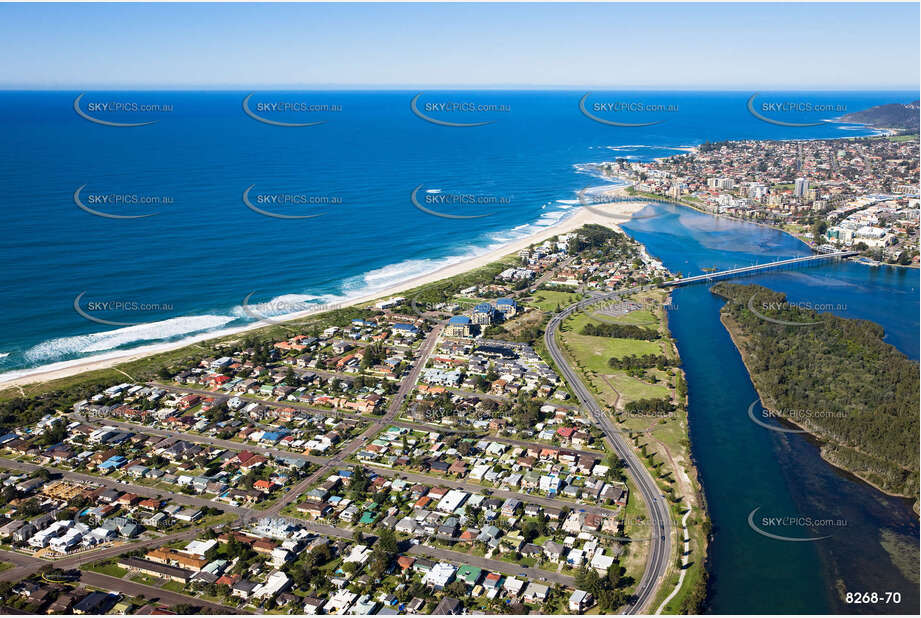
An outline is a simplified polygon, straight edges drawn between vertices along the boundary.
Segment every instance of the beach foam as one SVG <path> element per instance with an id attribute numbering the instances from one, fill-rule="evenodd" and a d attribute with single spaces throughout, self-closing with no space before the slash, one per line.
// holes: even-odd
<path id="1" fill-rule="evenodd" d="M 236 319 L 228 316 L 207 315 L 179 317 L 157 322 L 134 325 L 109 331 L 52 339 L 41 343 L 27 350 L 23 356 L 31 362 L 51 361 L 58 360 L 72 354 L 83 354 L 106 351 L 130 344 L 145 341 L 162 340 L 220 327 Z"/>

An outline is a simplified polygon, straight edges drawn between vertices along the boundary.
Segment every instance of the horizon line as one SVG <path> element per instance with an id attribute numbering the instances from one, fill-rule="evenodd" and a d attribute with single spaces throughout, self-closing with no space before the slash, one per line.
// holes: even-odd
<path id="1" fill-rule="evenodd" d="M 269 90 L 322 91 L 387 91 L 416 92 L 422 90 L 461 91 L 473 90 L 494 91 L 506 90 L 521 91 L 576 91 L 595 90 L 603 92 L 617 92 L 626 90 L 688 92 L 751 92 L 755 91 L 850 92 L 871 91 L 916 92 L 921 96 L 921 85 L 827 85 L 810 87 L 790 85 L 706 86 L 677 85 L 673 86 L 657 85 L 623 85 L 617 86 L 601 85 L 477 84 L 464 85 L 446 84 L 416 85 L 412 84 L 271 84 L 176 85 L 131 84 L 98 84 L 90 85 L 64 84 L 52 86 L 29 84 L 17 85 L 0 85 L 0 91 L 33 91 L 66 92 L 86 90 L 143 90 L 174 91 L 196 90 L 217 91 L 250 91 L 254 89 Z"/>

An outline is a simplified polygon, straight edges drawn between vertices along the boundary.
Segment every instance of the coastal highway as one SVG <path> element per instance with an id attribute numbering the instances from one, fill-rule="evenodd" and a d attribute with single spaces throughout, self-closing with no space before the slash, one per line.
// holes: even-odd
<path id="1" fill-rule="evenodd" d="M 641 286 L 582 300 L 566 308 L 552 317 L 548 323 L 544 336 L 546 347 L 557 366 L 579 400 L 605 434 L 617 454 L 623 459 L 647 506 L 653 530 L 659 530 L 661 534 L 652 534 L 645 572 L 636 588 L 634 601 L 625 610 L 626 614 L 644 613 L 644 609 L 654 597 L 664 576 L 670 560 L 672 523 L 668 505 L 651 475 L 633 451 L 630 445 L 622 439 L 622 432 L 616 429 L 606 413 L 598 404 L 591 393 L 567 362 L 556 340 L 556 334 L 561 324 L 566 318 L 592 304 L 603 301 L 617 299 L 624 295 L 647 289 L 652 286 Z"/>

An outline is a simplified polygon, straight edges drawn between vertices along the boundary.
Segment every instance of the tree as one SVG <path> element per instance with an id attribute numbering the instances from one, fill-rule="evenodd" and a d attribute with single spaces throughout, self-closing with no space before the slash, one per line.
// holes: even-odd
<path id="1" fill-rule="evenodd" d="M 814 240 L 818 241 L 822 235 L 824 235 L 828 227 L 827 223 L 824 219 L 820 219 L 813 224 L 812 228 L 812 232 Z"/>
<path id="2" fill-rule="evenodd" d="M 398 544 L 394 533 L 390 528 L 385 528 L 380 531 L 377 542 L 374 548 L 390 555 L 396 554 L 398 551 Z"/>
<path id="3" fill-rule="evenodd" d="M 446 594 L 454 597 L 461 598 L 466 595 L 466 584 L 462 581 L 456 580 L 445 586 L 445 590 Z"/>

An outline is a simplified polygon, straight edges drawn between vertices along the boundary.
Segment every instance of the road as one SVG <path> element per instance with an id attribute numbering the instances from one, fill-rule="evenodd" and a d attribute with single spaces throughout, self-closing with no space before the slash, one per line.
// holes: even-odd
<path id="1" fill-rule="evenodd" d="M 572 588 L 576 587 L 574 577 L 561 574 L 557 572 L 534 568 L 501 561 L 484 558 L 471 554 L 461 553 L 420 544 L 411 546 L 407 553 L 411 555 L 475 566 L 493 572 L 504 573 L 515 576 L 523 574 L 525 578 L 537 583 L 558 584 Z"/>
<path id="2" fill-rule="evenodd" d="M 580 456 L 586 456 L 603 459 L 608 453 L 601 451 L 593 451 L 564 446 L 557 444 L 529 441 L 493 435 L 485 431 L 474 429 L 467 430 L 405 421 L 397 420 L 390 423 L 392 425 L 418 431 L 435 432 L 446 434 L 459 434 L 477 438 L 492 442 L 527 448 L 552 449 L 574 453 Z"/>
<path id="3" fill-rule="evenodd" d="M 86 585 L 110 591 L 136 596 L 142 595 L 150 601 L 167 605 L 189 604 L 214 610 L 218 614 L 238 614 L 243 613 L 236 609 L 167 590 L 130 581 L 130 580 L 101 574 L 90 571 L 81 571 L 80 582 Z M 0 581 L 17 581 L 30 575 L 45 565 L 66 570 L 76 567 L 80 563 L 87 560 L 84 556 L 50 562 L 15 552 L 0 550 L 0 559 L 16 566 L 0 573 Z M 93 559 L 101 560 L 116 556 L 126 551 L 125 546 L 119 546 L 108 552 L 94 554 Z M 183 538 L 191 538 L 201 532 L 196 530 L 180 535 L 174 535 L 155 540 L 157 544 Z M 147 544 L 135 544 L 131 547 L 136 549 Z"/>
<path id="4" fill-rule="evenodd" d="M 143 595 L 148 600 L 155 603 L 170 606 L 185 604 L 211 609 L 217 614 L 246 614 L 240 610 L 204 600 L 200 598 L 177 593 L 167 590 L 134 582 L 130 580 L 115 577 L 89 571 L 81 571 L 80 582 L 86 585 L 114 592 L 135 596 Z"/>
<path id="5" fill-rule="evenodd" d="M 618 511 L 599 506 L 584 504 L 560 498 L 551 498 L 536 494 L 528 494 L 492 488 L 476 483 L 433 476 L 376 466 L 372 463 L 363 463 L 365 467 L 372 469 L 375 473 L 388 478 L 402 478 L 417 483 L 442 486 L 460 489 L 473 493 L 484 493 L 488 491 L 492 496 L 503 499 L 512 498 L 520 500 L 524 503 L 532 503 L 547 507 L 560 508 L 566 507 L 572 510 L 611 516 Z"/>
<path id="6" fill-rule="evenodd" d="M 435 548 L 420 544 L 411 546 L 405 553 L 416 556 L 421 556 L 436 560 L 442 560 L 458 564 L 467 564 L 479 567 L 490 571 L 514 575 L 524 573 L 526 577 L 534 581 L 554 583 L 575 588 L 575 578 L 556 572 L 532 567 L 528 567 L 503 561 L 481 557 L 475 555 L 443 548 Z M 297 520 L 301 526 L 317 534 L 329 537 L 346 539 L 350 540 L 354 538 L 354 531 L 312 521 Z"/>
<path id="7" fill-rule="evenodd" d="M 86 424 L 96 426 L 104 425 L 160 437 L 179 439 L 196 444 L 216 447 L 235 452 L 247 451 L 261 455 L 277 457 L 281 456 L 293 459 L 300 459 L 321 465 L 327 462 L 326 458 L 308 455 L 302 453 L 250 444 L 246 444 L 204 435 L 186 433 L 154 428 L 146 425 L 100 417 L 101 418 L 89 418 L 83 415 L 72 413 L 71 415 L 74 419 Z"/>
<path id="8" fill-rule="evenodd" d="M 661 535 L 652 535 L 646 569 L 637 586 L 634 599 L 624 611 L 629 614 L 642 613 L 655 596 L 664 578 L 671 557 L 672 523 L 669 508 L 653 478 L 629 445 L 623 440 L 621 432 L 616 429 L 605 411 L 600 407 L 592 394 L 569 364 L 560 349 L 555 336 L 565 318 L 599 301 L 618 299 L 624 295 L 645 289 L 648 286 L 640 286 L 580 301 L 571 305 L 552 317 L 547 325 L 544 338 L 546 346 L 554 361 L 582 405 L 589 411 L 615 451 L 626 463 L 627 468 L 647 505 L 653 530 L 661 530 Z"/>
<path id="9" fill-rule="evenodd" d="M 240 507 L 234 507 L 214 500 L 193 495 L 181 494 L 142 485 L 128 484 L 101 476 L 85 474 L 71 471 L 60 470 L 56 468 L 45 468 L 54 473 L 59 474 L 65 479 L 109 487 L 120 491 L 133 493 L 148 498 L 167 497 L 181 504 L 200 507 L 216 507 L 231 513 L 242 514 L 250 510 Z M 6 467 L 24 472 L 33 472 L 44 467 L 34 464 L 0 457 L 0 464 Z"/>
<path id="10" fill-rule="evenodd" d="M 438 338 L 444 327 L 444 323 L 439 323 L 432 328 L 421 345 L 412 368 L 392 398 L 384 416 L 374 422 L 360 435 L 349 442 L 332 457 L 324 462 L 319 469 L 299 483 L 274 504 L 265 512 L 265 516 L 275 516 L 286 506 L 294 502 L 306 489 L 320 480 L 334 467 L 339 465 L 345 460 L 361 448 L 374 436 L 378 433 L 398 415 L 405 399 L 415 386 L 419 376 L 436 344 Z"/>
<path id="11" fill-rule="evenodd" d="M 187 394 L 191 393 L 209 397 L 238 398 L 244 401 L 255 403 L 271 408 L 279 408 L 290 407 L 300 409 L 314 415 L 336 418 L 367 421 L 368 417 L 342 410 L 334 410 L 318 408 L 305 403 L 294 401 L 272 401 L 241 393 L 228 393 L 219 391 L 168 384 L 156 381 L 148 381 L 147 385 L 165 390 L 172 393 Z"/>

